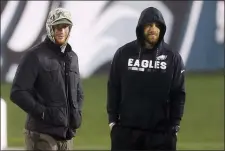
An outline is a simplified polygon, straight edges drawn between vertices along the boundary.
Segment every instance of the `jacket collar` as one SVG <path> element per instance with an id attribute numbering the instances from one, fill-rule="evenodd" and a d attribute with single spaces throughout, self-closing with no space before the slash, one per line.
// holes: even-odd
<path id="1" fill-rule="evenodd" d="M 46 36 L 45 41 L 44 39 L 44 43 L 46 43 L 49 48 L 58 54 L 63 54 L 63 52 L 61 52 L 61 48 L 60 45 L 58 45 L 54 43 Z M 70 44 L 67 43 L 65 50 L 64 54 L 65 53 L 73 51 L 72 50 L 72 46 L 71 48 Z"/>

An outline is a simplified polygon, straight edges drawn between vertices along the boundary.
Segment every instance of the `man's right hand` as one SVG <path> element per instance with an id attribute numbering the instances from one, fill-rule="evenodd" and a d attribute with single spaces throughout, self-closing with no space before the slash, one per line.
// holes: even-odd
<path id="1" fill-rule="evenodd" d="M 109 124 L 110 130 L 112 130 L 112 129 L 115 124 L 115 122 L 113 122 Z"/>
<path id="2" fill-rule="evenodd" d="M 67 126 L 67 122 L 66 124 L 67 120 L 65 118 L 65 111 L 66 109 L 62 107 L 46 107 L 43 113 L 42 114 L 41 118 L 46 122 L 55 126 Z"/>

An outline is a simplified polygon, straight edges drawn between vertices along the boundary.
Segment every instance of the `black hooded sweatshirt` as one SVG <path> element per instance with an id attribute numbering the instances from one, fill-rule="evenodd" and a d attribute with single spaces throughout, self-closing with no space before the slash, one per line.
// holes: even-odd
<path id="1" fill-rule="evenodd" d="M 183 62 L 179 53 L 171 50 L 170 49 L 163 39 L 166 31 L 166 26 L 161 12 L 154 7 L 147 8 L 141 13 L 136 30 L 137 40 L 131 42 L 119 48 L 115 54 L 112 62 L 108 81 L 107 108 L 109 123 L 114 122 L 123 126 L 147 130 L 158 131 L 156 130 L 163 131 L 172 126 L 179 125 L 183 115 L 185 100 L 185 94 L 184 81 L 185 79 Z M 144 47 L 143 25 L 155 22 L 160 24 L 160 34 L 158 42 L 151 50 Z"/>

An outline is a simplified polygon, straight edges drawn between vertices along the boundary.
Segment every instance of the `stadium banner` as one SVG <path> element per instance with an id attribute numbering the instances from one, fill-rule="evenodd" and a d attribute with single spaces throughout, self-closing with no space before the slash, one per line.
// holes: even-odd
<path id="1" fill-rule="evenodd" d="M 197 71 L 210 71 L 224 68 L 224 1 L 1 1 L 1 81 L 8 82 L 12 82 L 19 62 L 21 57 L 29 48 L 43 40 L 46 36 L 45 29 L 45 23 L 49 11 L 57 7 L 63 7 L 69 9 L 72 14 L 74 25 L 69 41 L 79 58 L 79 65 L 82 78 L 87 78 L 96 73 L 108 73 L 111 60 L 115 52 L 118 48 L 126 43 L 136 39 L 135 30 L 139 16 L 142 10 L 149 6 L 156 7 L 161 11 L 165 19 L 167 26 L 167 30 L 164 41 L 168 42 L 175 51 L 179 51 L 184 61 L 186 67 L 188 71 L 194 70 Z"/>

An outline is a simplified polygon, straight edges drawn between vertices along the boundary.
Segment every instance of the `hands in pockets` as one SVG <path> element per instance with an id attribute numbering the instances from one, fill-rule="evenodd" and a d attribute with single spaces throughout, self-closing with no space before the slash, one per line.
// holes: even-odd
<path id="1" fill-rule="evenodd" d="M 168 149 L 172 150 L 176 150 L 177 138 L 177 137 L 176 133 L 169 133 L 166 135 L 166 139 L 165 144 L 166 145 Z"/>
<path id="2" fill-rule="evenodd" d="M 66 114 L 66 108 L 64 107 L 47 107 L 44 112 L 44 120 L 45 122 L 55 126 L 62 126 L 66 127 L 67 126 L 67 122 L 68 120 Z"/>
<path id="3" fill-rule="evenodd" d="M 81 125 L 82 120 L 82 116 L 81 111 L 78 111 L 80 110 L 76 108 L 72 108 L 71 113 L 70 124 L 73 129 L 78 129 Z"/>

